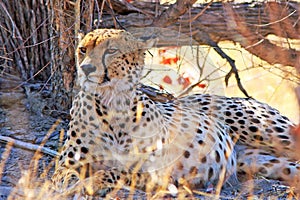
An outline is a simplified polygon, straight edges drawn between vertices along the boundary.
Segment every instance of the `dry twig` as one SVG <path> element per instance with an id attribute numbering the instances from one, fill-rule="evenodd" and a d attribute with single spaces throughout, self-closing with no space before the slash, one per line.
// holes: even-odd
<path id="1" fill-rule="evenodd" d="M 32 144 L 21 141 L 5 136 L 0 136 L 0 142 L 5 143 L 12 143 L 13 145 L 14 146 L 28 150 L 33 151 L 40 151 L 44 153 L 52 156 L 55 157 L 59 155 L 58 152 L 52 150 L 48 148 L 39 146 L 39 145 Z"/>

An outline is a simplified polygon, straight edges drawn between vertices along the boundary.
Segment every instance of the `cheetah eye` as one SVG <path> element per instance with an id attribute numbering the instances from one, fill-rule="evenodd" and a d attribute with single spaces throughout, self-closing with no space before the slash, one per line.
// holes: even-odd
<path id="1" fill-rule="evenodd" d="M 85 54 L 87 50 L 87 48 L 85 47 L 80 47 L 79 49 L 81 54 Z"/>
<path id="2" fill-rule="evenodd" d="M 115 48 L 109 48 L 111 49 L 107 49 L 106 52 L 110 54 L 113 54 L 117 52 L 119 50 Z"/>

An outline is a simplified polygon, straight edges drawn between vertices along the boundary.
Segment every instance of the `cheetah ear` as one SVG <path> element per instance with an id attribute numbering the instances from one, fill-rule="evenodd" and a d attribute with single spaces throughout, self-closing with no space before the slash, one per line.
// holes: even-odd
<path id="1" fill-rule="evenodd" d="M 83 34 L 85 33 L 81 30 L 79 30 L 77 34 L 77 38 L 76 36 L 77 40 L 77 44 L 79 44 L 82 40 L 86 34 Z"/>
<path id="2" fill-rule="evenodd" d="M 158 38 L 148 38 L 144 37 L 146 38 L 139 38 L 140 41 L 141 49 L 148 49 L 152 48 L 157 44 L 158 40 Z"/>
<path id="3" fill-rule="evenodd" d="M 145 27 L 147 28 L 129 28 L 127 31 L 131 33 L 134 37 L 135 38 L 139 41 L 139 45 L 140 49 L 144 49 L 144 50 L 152 48 L 158 43 L 159 37 L 159 33 L 161 33 L 157 31 L 157 28 L 149 28 Z"/>

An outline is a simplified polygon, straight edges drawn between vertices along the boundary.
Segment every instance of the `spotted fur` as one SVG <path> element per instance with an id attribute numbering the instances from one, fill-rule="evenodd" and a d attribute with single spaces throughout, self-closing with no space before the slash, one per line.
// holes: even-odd
<path id="1" fill-rule="evenodd" d="M 299 165 L 295 162 L 298 158 L 295 152 L 295 142 L 289 131 L 293 124 L 276 110 L 267 105 L 253 99 L 233 98 L 204 94 L 198 94 L 162 102 L 154 100 L 139 89 L 139 82 L 144 64 L 144 51 L 151 46 L 151 42 L 139 41 L 126 31 L 110 29 L 98 29 L 86 35 L 77 48 L 78 66 L 78 82 L 81 88 L 74 100 L 71 112 L 72 119 L 69 126 L 68 135 L 60 156 L 58 167 L 53 177 L 54 184 L 60 191 L 77 192 L 86 193 L 91 195 L 97 193 L 102 194 L 114 189 L 129 186 L 151 192 L 160 189 L 167 189 L 170 184 L 196 189 L 212 184 L 223 183 L 227 181 L 236 182 L 236 174 L 245 175 L 260 174 L 268 178 L 273 178 L 286 181 L 299 179 Z"/>

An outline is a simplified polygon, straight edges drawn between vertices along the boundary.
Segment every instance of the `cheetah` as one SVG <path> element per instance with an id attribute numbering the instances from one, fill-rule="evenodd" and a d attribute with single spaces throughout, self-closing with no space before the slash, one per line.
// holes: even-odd
<path id="1" fill-rule="evenodd" d="M 210 184 L 215 185 L 228 183 L 233 184 L 237 183 L 239 178 L 258 174 L 268 178 L 281 180 L 298 184 L 300 177 L 300 166 L 296 161 L 300 158 L 296 151 L 296 142 L 290 130 L 294 125 L 289 119 L 282 115 L 274 108 L 250 98 L 234 98 L 205 94 L 196 94 L 179 98 L 173 98 L 162 101 L 157 101 L 141 89 L 140 81 L 144 65 L 144 52 L 153 45 L 154 40 L 145 41 L 134 38 L 130 33 L 123 30 L 109 29 L 97 29 L 87 34 L 79 44 L 76 52 L 78 60 L 77 68 L 78 82 L 80 89 L 73 102 L 67 138 L 61 152 L 56 170 L 52 178 L 55 186 L 60 192 L 79 193 L 90 195 L 100 194 L 104 195 L 119 188 L 136 188 L 149 192 L 161 190 L 170 190 L 171 186 L 179 187 L 183 186 L 192 190 L 206 187 Z"/>

